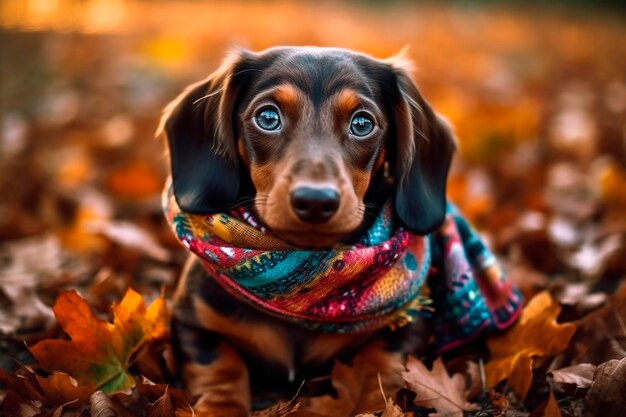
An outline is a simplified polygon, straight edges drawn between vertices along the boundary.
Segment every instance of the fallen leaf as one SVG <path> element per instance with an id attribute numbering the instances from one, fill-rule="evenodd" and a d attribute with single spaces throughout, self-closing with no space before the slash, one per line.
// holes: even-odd
<path id="1" fill-rule="evenodd" d="M 626 408 L 626 356 L 620 360 L 612 360 L 602 364 L 598 367 L 594 375 L 593 382 L 586 397 L 587 402 L 596 415 L 609 416 L 623 416 L 623 412 Z"/>
<path id="2" fill-rule="evenodd" d="M 484 370 L 484 365 L 482 362 L 478 363 L 468 359 L 465 363 L 466 367 L 463 373 L 464 373 L 469 381 L 469 383 L 466 391 L 468 399 L 472 399 L 476 397 L 485 392 L 485 381 L 483 380 Z"/>
<path id="3" fill-rule="evenodd" d="M 566 349 L 571 338 L 576 330 L 576 326 L 570 323 L 558 324 L 556 320 L 561 308 L 551 297 L 548 292 L 542 292 L 530 300 L 528 304 L 524 309 L 519 321 L 505 333 L 487 339 L 487 345 L 491 354 L 491 360 L 486 364 L 485 369 L 488 386 L 492 387 L 504 379 L 508 379 L 509 383 L 519 398 L 525 399 L 532 380 L 533 361 L 536 357 L 556 355 Z"/>
<path id="4" fill-rule="evenodd" d="M 24 402 L 15 392 L 9 391 L 0 404 L 0 415 L 5 416 L 28 417 L 33 417 L 41 414 L 40 405 L 42 404 L 35 401 Z"/>
<path id="5" fill-rule="evenodd" d="M 476 405 L 468 402 L 465 395 L 465 382 L 464 377 L 460 374 L 455 374 L 450 377 L 440 357 L 433 364 L 432 372 L 428 370 L 425 365 L 413 357 L 409 357 L 406 367 L 407 371 L 403 375 L 409 389 L 416 393 L 416 397 L 414 403 L 419 406 L 431 408 L 435 408 L 438 413 L 431 413 L 430 417 L 446 416 L 450 417 L 463 415 L 463 411 L 467 411 L 477 409 Z"/>
<path id="6" fill-rule="evenodd" d="M 389 399 L 388 398 L 385 410 L 383 412 L 380 417 L 399 417 L 412 416 L 413 414 L 406 413 L 396 404 L 395 404 L 393 400 Z M 360 414 L 354 417 L 379 417 L 374 414 Z"/>
<path id="7" fill-rule="evenodd" d="M 599 308 L 607 302 L 608 298 L 607 294 L 603 292 L 591 292 L 591 284 L 587 282 L 575 283 L 571 283 L 559 280 L 551 283 L 551 293 L 560 304 L 574 307 L 577 313 L 581 316 Z"/>
<path id="8" fill-rule="evenodd" d="M 94 392 L 93 386 L 78 386 L 77 380 L 64 373 L 56 372 L 46 378 L 36 374 L 37 381 L 44 395 L 47 404 L 58 407 L 65 406 L 77 407 L 86 403 Z"/>
<path id="9" fill-rule="evenodd" d="M 101 220 L 94 220 L 85 224 L 86 230 L 95 234 L 101 234 L 110 240 L 122 246 L 139 251 L 159 261 L 166 262 L 170 261 L 170 255 L 168 250 L 160 246 L 151 234 L 137 225 L 130 222 L 123 221 Z"/>
<path id="10" fill-rule="evenodd" d="M 286 416 L 291 415 L 297 412 L 300 406 L 300 402 L 296 402 L 292 401 L 282 401 L 277 403 L 270 407 L 263 410 L 253 412 L 251 417 L 282 417 Z"/>
<path id="11" fill-rule="evenodd" d="M 551 389 L 548 399 L 541 404 L 531 413 L 529 417 L 562 417 L 561 411 L 555 399 L 553 390 Z"/>
<path id="12" fill-rule="evenodd" d="M 24 367 L 19 367 L 15 373 L 10 373 L 1 368 L 0 369 L 0 383 L 8 387 L 7 396 L 11 395 L 14 398 L 20 398 L 19 402 L 32 401 L 42 404 L 45 398 L 38 386 L 34 373 Z M 9 404 L 3 404 L 4 408 Z"/>
<path id="13" fill-rule="evenodd" d="M 620 255 L 624 247 L 624 243 L 621 235 L 617 234 L 613 234 L 606 237 L 597 242 L 585 242 L 569 259 L 569 264 L 591 279 L 596 279 L 602 276 L 602 274 L 611 260 Z"/>
<path id="14" fill-rule="evenodd" d="M 76 253 L 101 253 L 107 248 L 107 241 L 101 236 L 95 235 L 89 231 L 87 226 L 94 221 L 102 221 L 111 218 L 112 206 L 111 201 L 103 195 L 96 192 L 82 195 L 81 201 L 73 220 L 68 226 L 58 231 L 59 238 L 64 247 Z"/>
<path id="15" fill-rule="evenodd" d="M 17 330 L 26 331 L 31 331 L 34 329 L 42 329 L 49 328 L 54 322 L 54 318 L 51 309 L 40 300 L 38 294 L 32 291 L 27 290 L 15 294 L 10 302 L 5 303 L 0 308 L 0 333 L 9 334 L 14 334 Z"/>
<path id="16" fill-rule="evenodd" d="M 590 387 L 593 381 L 593 377 L 597 367 L 594 365 L 588 363 L 584 363 L 551 371 L 550 373 L 552 376 L 555 382 L 563 384 L 571 384 L 581 388 L 586 388 Z"/>
<path id="17" fill-rule="evenodd" d="M 488 396 L 490 401 L 490 405 L 493 411 L 493 417 L 502 417 L 506 416 L 510 408 L 510 403 L 505 395 L 492 389 L 489 391 Z"/>
<path id="18" fill-rule="evenodd" d="M 402 374 L 403 368 L 400 358 L 391 361 L 390 354 L 385 351 L 382 343 L 373 343 L 360 350 L 354 358 L 352 367 L 336 361 L 331 374 L 332 385 L 337 392 L 337 398 L 327 395 L 305 399 L 295 415 L 305 417 L 351 417 L 359 413 L 369 413 L 383 411 L 386 407 L 385 396 L 393 393 L 402 386 Z M 378 374 L 387 376 L 380 378 L 383 382 L 382 393 Z"/>
<path id="19" fill-rule="evenodd" d="M 548 285 L 549 280 L 548 275 L 537 270 L 522 263 L 517 262 L 517 263 L 508 262 L 504 264 L 504 268 L 507 272 L 507 278 L 519 288 L 525 299 L 529 299 L 539 292 L 545 289 Z"/>
<path id="20" fill-rule="evenodd" d="M 44 235 L 39 237 L 21 239 L 0 245 L 0 293 L 7 298 L 0 303 L 0 333 L 10 334 L 20 331 L 48 328 L 54 321 L 52 310 L 40 300 L 38 291 L 41 287 L 51 285 L 64 274 L 73 275 L 77 273 L 81 273 L 83 268 L 79 266 L 80 262 L 74 261 L 62 248 L 58 238 L 53 235 Z"/>
<path id="21" fill-rule="evenodd" d="M 14 401 L 14 406 L 24 407 L 29 404 L 35 406 L 43 412 L 51 410 L 62 410 L 66 408 L 78 409 L 88 402 L 90 396 L 95 390 L 91 387 L 79 387 L 74 379 L 64 373 L 54 373 L 46 377 L 37 374 L 29 368 L 20 365 L 13 375 L 0 368 L 0 384 L 4 384 L 7 388 L 6 394 L 9 398 L 9 402 L 6 406 L 11 406 L 10 402 Z M 5 407 L 0 415 L 19 415 L 8 411 Z"/>
<path id="22" fill-rule="evenodd" d="M 193 409 L 186 394 L 180 390 L 165 384 L 155 384 L 145 378 L 138 386 L 138 391 L 141 397 L 149 399 L 158 397 L 153 403 L 148 405 L 147 410 L 147 415 L 151 417 L 163 417 L 168 416 L 185 417 L 189 417 L 193 416 Z"/>
<path id="23" fill-rule="evenodd" d="M 96 318 L 87 303 L 74 291 L 63 292 L 58 298 L 53 309 L 57 319 L 71 340 L 44 340 L 28 348 L 46 371 L 62 371 L 77 379 L 81 386 L 89 385 L 106 392 L 120 391 L 135 386 L 134 380 L 128 372 L 132 356 L 145 342 L 165 335 L 168 323 L 168 315 L 163 297 L 159 297 L 146 309 L 142 297 L 130 288 L 120 304 L 113 307 L 113 324 Z"/>
<path id="24" fill-rule="evenodd" d="M 169 396 L 168 388 L 166 387 L 165 391 L 161 397 L 147 408 L 146 413 L 146 417 L 174 417 L 174 411 L 173 406 L 171 400 Z"/>
<path id="25" fill-rule="evenodd" d="M 162 188 L 163 180 L 156 169 L 143 162 L 133 162 L 111 172 L 108 177 L 106 184 L 109 191 L 115 196 L 124 199 L 129 199 L 136 200 L 158 196 Z"/>
<path id="26" fill-rule="evenodd" d="M 90 400 L 91 405 L 90 410 L 92 417 L 117 417 L 117 413 L 114 405 L 111 399 L 102 391 L 96 391 L 91 395 Z"/>
<path id="27" fill-rule="evenodd" d="M 1 244 L 0 249 L 0 288 L 11 300 L 25 290 L 30 290 L 35 288 L 43 281 L 50 279 L 62 269 L 67 259 L 57 238 L 51 235 L 28 238 Z"/>
<path id="28" fill-rule="evenodd" d="M 605 306 L 588 314 L 576 322 L 577 328 L 568 352 L 574 357 L 574 363 L 585 363 L 600 364 L 613 359 L 620 359 L 626 355 L 626 320 L 626 285 L 613 295 Z"/>
<path id="29" fill-rule="evenodd" d="M 616 205 L 619 207 L 626 207 L 626 196 L 623 191 L 626 186 L 626 172 L 617 164 L 609 161 L 604 167 L 600 175 L 599 182 L 599 189 L 602 197 L 607 203 Z"/>

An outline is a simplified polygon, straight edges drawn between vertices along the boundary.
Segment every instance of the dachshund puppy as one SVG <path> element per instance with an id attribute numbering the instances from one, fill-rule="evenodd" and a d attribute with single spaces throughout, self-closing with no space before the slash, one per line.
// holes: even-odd
<path id="1" fill-rule="evenodd" d="M 449 126 L 436 115 L 417 90 L 403 65 L 397 60 L 379 60 L 349 50 L 309 47 L 277 47 L 258 53 L 235 51 L 209 78 L 187 88 L 164 112 L 160 130 L 166 135 L 171 159 L 171 197 L 181 212 L 199 216 L 243 210 L 241 222 L 251 224 L 283 254 L 285 249 L 304 250 L 311 254 L 358 244 L 389 205 L 395 225 L 415 235 L 425 236 L 441 227 L 446 215 L 446 179 L 455 145 Z M 302 381 L 329 370 L 335 358 L 349 358 L 360 349 L 377 350 L 380 360 L 398 361 L 419 342 L 422 323 L 418 319 L 394 331 L 383 325 L 365 328 L 335 329 L 330 321 L 325 328 L 300 326 L 296 316 L 286 319 L 276 310 L 265 310 L 223 283 L 209 260 L 191 256 L 177 290 L 172 330 L 184 383 L 194 397 L 196 413 L 209 416 L 247 416 L 253 407 L 250 386 L 256 379 L 285 388 L 291 396 Z M 384 387 L 390 389 L 399 383 L 401 368 L 385 367 L 394 370 L 381 375 Z M 231 218 L 220 215 L 211 220 L 210 228 L 227 227 Z M 225 257 L 232 255 L 233 249 L 221 246 Z M 273 291 L 267 273 L 265 291 Z M 377 384 L 378 370 L 372 370 L 371 379 Z M 229 229 L 228 238 L 237 239 L 236 233 Z M 344 265 L 336 261 L 332 266 L 339 269 Z"/>

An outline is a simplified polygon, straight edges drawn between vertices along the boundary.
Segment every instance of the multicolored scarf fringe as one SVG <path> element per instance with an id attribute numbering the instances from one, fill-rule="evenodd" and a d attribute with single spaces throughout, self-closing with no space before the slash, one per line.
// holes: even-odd
<path id="1" fill-rule="evenodd" d="M 249 211 L 240 208 L 227 213 L 204 215 L 185 213 L 178 207 L 170 186 L 164 193 L 164 207 L 168 221 L 180 242 L 198 257 L 210 276 L 234 296 L 265 312 L 310 329 L 331 332 L 358 332 L 405 325 L 419 314 L 433 315 L 440 352 L 458 346 L 472 339 L 484 329 L 504 329 L 514 322 L 520 312 L 521 298 L 517 290 L 506 280 L 495 258 L 453 206 L 449 205 L 445 222 L 438 232 L 425 236 L 415 235 L 404 229 L 395 227 L 391 204 L 386 205 L 374 223 L 358 243 L 350 246 L 342 245 L 326 250 L 298 249 L 272 235 Z"/>

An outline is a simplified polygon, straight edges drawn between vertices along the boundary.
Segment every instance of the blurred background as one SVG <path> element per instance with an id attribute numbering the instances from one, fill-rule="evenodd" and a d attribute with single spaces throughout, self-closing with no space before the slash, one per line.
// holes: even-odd
<path id="1" fill-rule="evenodd" d="M 186 85 L 208 75 L 232 46 L 257 50 L 277 45 L 317 45 L 347 47 L 385 59 L 409 45 L 409 55 L 416 63 L 415 79 L 426 99 L 455 125 L 460 147 L 449 183 L 449 195 L 483 233 L 527 295 L 549 286 L 558 293 L 560 282 L 575 283 L 578 289 L 612 291 L 625 278 L 626 192 L 626 16 L 623 2 L 562 1 L 552 2 L 447 1 L 427 2 L 393 1 L 253 1 L 1 0 L 0 7 L 0 335 L 38 335 L 53 322 L 50 307 L 59 289 L 79 287 L 93 306 L 104 311 L 131 285 L 150 297 L 173 286 L 185 255 L 171 236 L 161 214 L 159 198 L 167 167 L 163 143 L 153 138 L 162 107 Z"/>

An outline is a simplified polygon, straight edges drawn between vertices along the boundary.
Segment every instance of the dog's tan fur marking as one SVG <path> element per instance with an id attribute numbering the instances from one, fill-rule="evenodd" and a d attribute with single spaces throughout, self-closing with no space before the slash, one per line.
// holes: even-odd
<path id="1" fill-rule="evenodd" d="M 280 107 L 289 113 L 293 114 L 296 113 L 301 105 L 301 95 L 296 87 L 290 84 L 282 84 L 276 88 L 274 96 Z"/>
<path id="2" fill-rule="evenodd" d="M 264 322 L 249 323 L 241 320 L 233 320 L 220 314 L 205 303 L 197 296 L 193 296 L 193 305 L 196 312 L 198 322 L 205 328 L 220 334 L 231 340 L 236 346 L 253 354 L 263 352 L 266 358 L 276 363 L 284 365 L 286 369 L 292 369 L 294 365 L 293 353 L 288 334 L 280 327 Z"/>
<path id="3" fill-rule="evenodd" d="M 257 193 L 263 194 L 267 194 L 271 189 L 275 181 L 276 164 L 259 165 L 252 163 L 250 166 L 250 170 L 251 178 L 257 190 Z"/>
<path id="4" fill-rule="evenodd" d="M 189 393 L 197 399 L 194 406 L 194 411 L 200 415 L 215 416 L 226 415 L 236 417 L 248 416 L 251 403 L 249 384 L 249 376 L 247 368 L 240 356 L 231 346 L 223 342 L 217 347 L 216 352 L 220 359 L 207 365 L 203 365 L 192 362 L 185 362 L 183 366 L 183 372 Z"/>
<path id="5" fill-rule="evenodd" d="M 360 104 L 360 100 L 358 94 L 354 90 L 350 89 L 344 89 L 338 93 L 335 101 L 336 105 L 336 109 L 340 112 L 349 116 L 353 113 Z"/>
<path id="6" fill-rule="evenodd" d="M 371 176 L 371 173 L 367 171 L 363 171 L 355 169 L 351 171 L 353 188 L 355 193 L 360 200 L 362 200 L 368 188 Z"/>
<path id="7" fill-rule="evenodd" d="M 322 363 L 336 356 L 349 347 L 355 347 L 372 335 L 368 333 L 356 335 L 350 334 L 338 334 L 324 333 L 312 338 L 310 343 L 306 345 L 302 357 L 302 361 L 306 363 Z"/>

